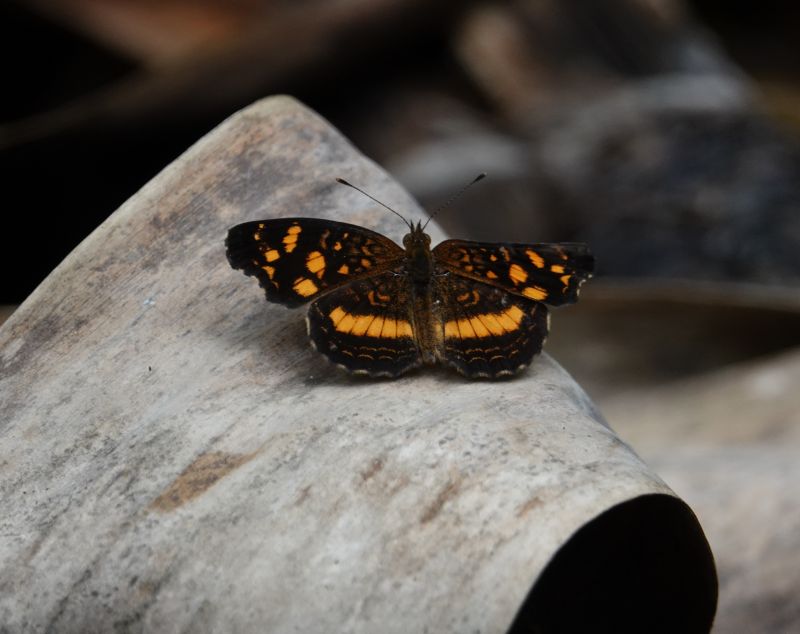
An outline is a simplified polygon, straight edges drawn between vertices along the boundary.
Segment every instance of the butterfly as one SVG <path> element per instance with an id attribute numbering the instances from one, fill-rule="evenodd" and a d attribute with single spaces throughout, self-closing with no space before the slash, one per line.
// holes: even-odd
<path id="1" fill-rule="evenodd" d="M 395 377 L 423 365 L 444 363 L 468 378 L 496 378 L 515 374 L 528 365 L 541 350 L 549 329 L 548 303 L 553 306 L 577 302 L 580 285 L 592 275 L 595 261 L 587 245 L 580 243 L 492 243 L 447 239 L 431 249 L 431 241 L 422 224 L 405 221 L 409 228 L 401 246 L 381 234 L 353 224 L 315 218 L 285 218 L 242 223 L 230 229 L 225 243 L 230 266 L 258 279 L 267 300 L 293 308 L 311 302 L 307 316 L 308 335 L 315 348 L 333 362 L 354 374 Z"/>

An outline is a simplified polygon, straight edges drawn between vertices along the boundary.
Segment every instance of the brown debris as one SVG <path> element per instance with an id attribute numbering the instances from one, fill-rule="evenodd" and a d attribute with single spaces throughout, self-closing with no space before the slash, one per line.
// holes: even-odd
<path id="1" fill-rule="evenodd" d="M 253 458 L 256 454 L 232 454 L 219 451 L 213 451 L 199 456 L 174 480 L 170 486 L 151 503 L 150 508 L 163 512 L 173 511 L 202 494 L 224 477 Z"/>

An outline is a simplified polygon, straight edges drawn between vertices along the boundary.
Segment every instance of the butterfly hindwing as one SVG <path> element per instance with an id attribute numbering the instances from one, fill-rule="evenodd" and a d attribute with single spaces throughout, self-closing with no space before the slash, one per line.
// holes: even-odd
<path id="1" fill-rule="evenodd" d="M 439 357 L 464 375 L 471 378 L 482 377 L 494 378 L 514 374 L 530 363 L 533 357 L 540 352 L 548 331 L 548 313 L 545 304 L 506 292 L 502 289 L 458 276 L 437 276 L 434 287 L 434 300 L 441 308 L 439 315 L 443 337 Z"/>
<path id="2" fill-rule="evenodd" d="M 422 364 L 414 330 L 408 277 L 389 271 L 382 274 L 361 279 L 326 294 L 312 303 L 307 316 L 309 335 L 315 347 L 333 362 L 352 372 L 370 375 L 394 377 Z"/>
<path id="3" fill-rule="evenodd" d="M 230 229 L 226 242 L 228 260 L 232 267 L 257 278 L 270 301 L 293 307 L 306 303 L 324 292 L 365 276 L 377 274 L 403 257 L 403 249 L 384 236 L 356 225 L 312 218 L 287 218 L 243 223 Z"/>
<path id="4" fill-rule="evenodd" d="M 585 243 L 499 244 L 458 240 L 447 240 L 433 248 L 433 255 L 438 265 L 458 275 L 503 289 L 517 295 L 554 305 L 577 302 L 580 285 L 593 274 L 594 259 Z"/>

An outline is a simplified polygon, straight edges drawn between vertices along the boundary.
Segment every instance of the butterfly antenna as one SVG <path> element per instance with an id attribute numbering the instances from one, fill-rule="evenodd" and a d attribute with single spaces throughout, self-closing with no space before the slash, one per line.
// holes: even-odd
<path id="1" fill-rule="evenodd" d="M 456 200 L 470 187 L 479 181 L 486 177 L 486 173 L 480 173 L 480 174 L 454 194 L 443 204 L 431 213 L 422 228 L 424 230 L 428 223 L 441 211 L 448 207 Z"/>
<path id="2" fill-rule="evenodd" d="M 405 224 L 411 229 L 413 230 L 413 226 L 400 214 L 398 212 L 379 200 L 375 198 L 363 190 L 342 178 L 336 178 L 336 181 L 341 184 L 345 185 L 354 189 L 390 211 L 402 219 Z"/>

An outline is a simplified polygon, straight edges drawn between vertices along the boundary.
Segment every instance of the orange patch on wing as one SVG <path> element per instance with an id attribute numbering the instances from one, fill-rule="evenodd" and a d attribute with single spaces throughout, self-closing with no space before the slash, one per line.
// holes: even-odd
<path id="1" fill-rule="evenodd" d="M 360 315 L 354 317 L 355 322 L 351 330 L 350 334 L 357 336 L 363 336 L 367 331 L 374 320 L 375 316 L 373 315 Z"/>
<path id="2" fill-rule="evenodd" d="M 411 326 L 410 322 L 403 320 L 397 320 L 396 329 L 397 337 L 413 337 L 413 330 Z"/>
<path id="3" fill-rule="evenodd" d="M 483 338 L 491 336 L 498 336 L 518 330 L 525 313 L 518 306 L 512 306 L 500 313 L 488 313 L 477 315 L 468 319 L 452 320 L 444 323 L 444 337 L 449 338 L 467 339 L 472 338 Z"/>
<path id="4" fill-rule="evenodd" d="M 453 320 L 445 323 L 444 328 L 444 337 L 449 338 L 467 339 L 474 338 L 485 338 L 491 336 L 499 336 L 517 330 L 524 313 L 517 307 L 512 307 L 500 313 L 488 313 L 474 316 L 468 319 Z"/>
<path id="5" fill-rule="evenodd" d="M 378 291 L 370 290 L 367 295 L 369 303 L 374 306 L 379 306 L 391 300 L 391 296 L 382 294 Z"/>
<path id="6" fill-rule="evenodd" d="M 519 325 L 524 315 L 524 311 L 517 306 L 512 306 L 505 310 L 505 314 L 514 321 L 515 325 Z"/>
<path id="7" fill-rule="evenodd" d="M 344 275 L 348 275 L 349 273 L 349 268 L 347 264 L 344 264 L 336 271 L 340 274 Z"/>
<path id="8" fill-rule="evenodd" d="M 492 335 L 501 335 L 505 333 L 505 330 L 494 314 L 489 313 L 481 315 L 477 317 Z"/>
<path id="9" fill-rule="evenodd" d="M 483 338 L 491 335 L 488 329 L 478 317 L 472 317 L 469 321 L 472 328 L 475 334 L 479 338 Z"/>
<path id="10" fill-rule="evenodd" d="M 496 315 L 498 321 L 507 332 L 512 332 L 518 329 L 524 314 L 520 308 L 516 306 L 511 306 L 503 312 Z"/>
<path id="11" fill-rule="evenodd" d="M 271 262 L 276 260 L 280 258 L 280 254 L 277 250 L 273 249 L 269 249 L 271 250 L 266 251 L 264 255 L 267 262 Z"/>
<path id="12" fill-rule="evenodd" d="M 568 286 L 569 285 L 569 281 L 571 277 L 571 275 L 565 275 L 560 277 L 560 281 L 566 286 Z"/>
<path id="13" fill-rule="evenodd" d="M 538 268 L 544 268 L 544 259 L 536 251 L 529 249 L 525 251 L 525 253 L 533 264 Z"/>
<path id="14" fill-rule="evenodd" d="M 334 325 L 334 327 L 338 327 L 338 325 L 341 321 L 347 314 L 341 307 L 337 307 L 328 315 Z"/>
<path id="15" fill-rule="evenodd" d="M 379 337 L 385 328 L 385 322 L 394 321 L 386 319 L 378 315 L 355 315 L 348 313 L 341 307 L 337 307 L 328 315 L 331 321 L 338 332 L 350 334 L 357 336 L 362 336 L 366 334 L 373 337 Z"/>
<path id="16" fill-rule="evenodd" d="M 528 277 L 527 273 L 522 267 L 517 264 L 512 264 L 509 268 L 509 278 L 513 281 L 515 285 L 519 283 L 525 283 Z"/>
<path id="17" fill-rule="evenodd" d="M 457 321 L 457 325 L 459 332 L 460 337 L 463 339 L 476 337 L 475 332 L 470 323 L 468 319 L 461 319 Z"/>
<path id="18" fill-rule="evenodd" d="M 497 279 L 498 277 L 493 271 L 489 270 L 486 273 L 486 277 L 490 279 Z"/>
<path id="19" fill-rule="evenodd" d="M 338 332 L 349 333 L 353 327 L 355 323 L 355 318 L 350 314 L 343 311 L 343 313 L 340 319 L 335 324 L 335 328 Z"/>
<path id="20" fill-rule="evenodd" d="M 314 282 L 307 278 L 300 278 L 294 282 L 293 288 L 295 292 L 304 297 L 308 297 L 316 293 L 319 289 L 314 283 Z"/>
<path id="21" fill-rule="evenodd" d="M 299 225 L 292 225 L 288 230 L 282 241 L 284 245 L 284 249 L 287 253 L 291 253 L 296 247 L 298 236 L 301 233 L 302 229 Z"/>
<path id="22" fill-rule="evenodd" d="M 307 257 L 306 262 L 306 266 L 309 271 L 316 274 L 321 278 L 324 273 L 326 262 L 324 256 L 318 251 L 312 251 Z"/>
<path id="23" fill-rule="evenodd" d="M 360 263 L 363 268 L 368 269 L 372 266 L 372 262 L 366 258 L 362 258 Z"/>
<path id="24" fill-rule="evenodd" d="M 386 319 L 380 316 L 375 316 L 375 317 L 367 330 L 366 334 L 371 337 L 380 337 Z"/>
<path id="25" fill-rule="evenodd" d="M 384 324 L 381 334 L 381 337 L 390 338 L 397 338 L 397 321 L 394 319 L 386 318 Z"/>
<path id="26" fill-rule="evenodd" d="M 266 265 L 261 267 L 268 275 L 270 280 L 274 278 L 275 268 L 271 266 Z"/>
<path id="27" fill-rule="evenodd" d="M 341 242 L 337 241 L 334 244 L 333 249 L 336 251 L 338 251 L 342 249 L 342 245 Z"/>
<path id="28" fill-rule="evenodd" d="M 523 289 L 522 294 L 526 297 L 536 300 L 544 300 L 548 294 L 546 290 L 536 286 L 531 287 L 527 287 Z"/>
<path id="29" fill-rule="evenodd" d="M 563 266 L 561 265 L 552 265 L 550 268 L 551 272 L 561 274 L 563 274 L 565 270 Z"/>

